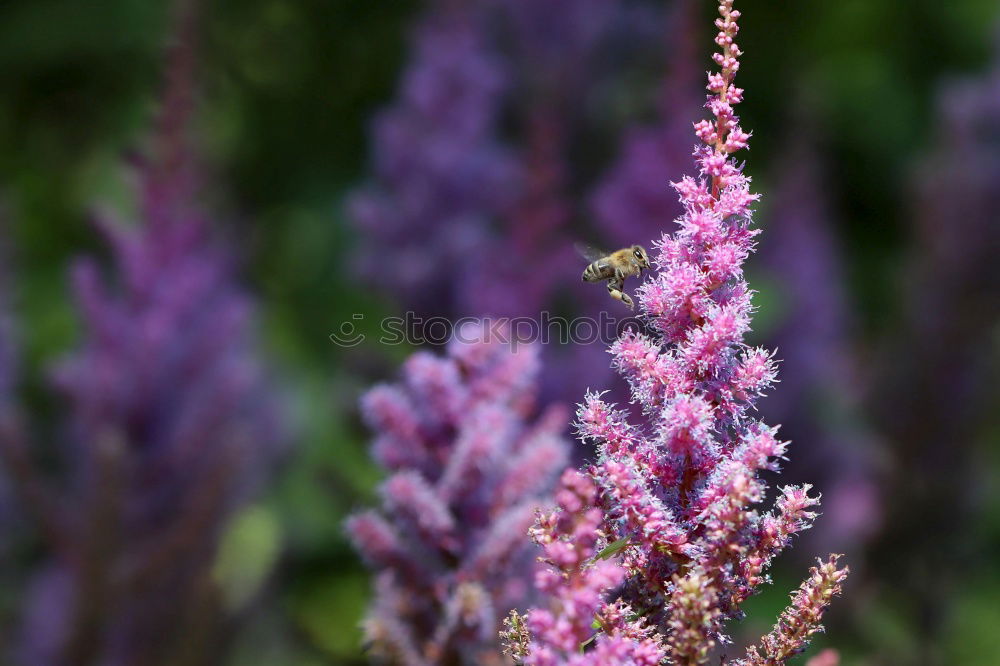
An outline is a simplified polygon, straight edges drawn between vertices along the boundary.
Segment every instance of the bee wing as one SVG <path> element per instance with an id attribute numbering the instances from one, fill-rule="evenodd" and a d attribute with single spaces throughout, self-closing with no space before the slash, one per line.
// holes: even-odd
<path id="1" fill-rule="evenodd" d="M 608 256 L 608 253 L 598 248 L 581 242 L 574 243 L 575 251 L 589 262 L 594 262 Z"/>

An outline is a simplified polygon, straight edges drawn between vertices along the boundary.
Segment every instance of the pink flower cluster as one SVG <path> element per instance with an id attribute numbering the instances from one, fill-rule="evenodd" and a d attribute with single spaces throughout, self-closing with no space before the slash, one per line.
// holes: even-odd
<path id="1" fill-rule="evenodd" d="M 836 568 L 838 556 L 832 555 L 827 562 L 819 562 L 819 566 L 811 568 L 809 577 L 792 596 L 792 603 L 781 615 L 773 630 L 762 638 L 760 646 L 750 648 L 745 659 L 734 661 L 734 666 L 764 666 L 783 663 L 789 658 L 801 653 L 808 644 L 811 636 L 822 630 L 821 619 L 824 611 L 834 596 L 841 592 L 841 584 L 848 572 Z M 827 654 L 825 660 L 819 655 L 812 661 L 837 663 L 839 661 L 834 654 Z"/>
<path id="2" fill-rule="evenodd" d="M 631 649 L 649 648 L 642 658 L 623 659 L 614 663 L 656 663 L 665 656 L 671 663 L 706 664 L 717 645 L 725 641 L 724 621 L 742 616 L 739 607 L 767 577 L 764 571 L 796 534 L 810 526 L 818 500 L 808 494 L 809 486 L 784 488 L 773 509 L 762 515 L 754 508 L 763 501 L 766 487 L 759 473 L 776 470 L 787 449 L 775 431 L 752 415 L 755 400 L 776 381 L 776 367 L 769 351 L 747 347 L 742 340 L 750 325 L 752 293 L 743 278 L 742 264 L 755 247 L 750 208 L 757 198 L 732 154 L 746 145 L 750 134 L 742 130 L 734 110 L 744 92 L 732 84 L 742 53 L 736 42 L 738 13 L 730 0 L 721 1 L 714 60 L 721 70 L 708 76 L 708 108 L 714 118 L 695 123 L 695 132 L 704 144 L 694 151 L 700 174 L 673 184 L 684 209 L 677 234 L 665 235 L 658 244 L 657 274 L 639 289 L 639 300 L 651 333 L 627 332 L 610 347 L 615 368 L 629 381 L 633 402 L 641 405 L 646 424 L 636 427 L 625 412 L 590 392 L 578 413 L 580 434 L 596 443 L 599 457 L 588 471 L 600 489 L 594 506 L 581 499 L 540 520 L 534 533 L 553 569 L 537 583 L 560 611 L 531 610 L 526 625 L 528 640 L 522 650 L 525 664 L 603 663 L 597 655 L 603 643 L 628 632 L 598 624 L 595 638 L 586 621 L 614 604 L 628 604 L 635 629 Z M 845 574 L 833 558 L 812 575 L 763 647 L 767 661 L 756 661 L 752 650 L 746 663 L 780 663 L 805 645 Z M 622 568 L 590 557 L 599 543 L 609 543 Z M 600 592 L 616 587 L 620 600 L 607 605 Z M 580 645 L 588 640 L 597 648 L 580 652 Z M 645 622 L 657 630 L 656 638 L 647 634 Z M 598 532 L 595 505 L 603 514 Z"/>
<path id="3" fill-rule="evenodd" d="M 622 601 L 606 603 L 603 594 L 618 587 L 626 577 L 626 571 L 616 561 L 599 556 L 596 549 L 603 536 L 600 527 L 604 516 L 596 506 L 597 488 L 590 478 L 574 470 L 566 470 L 556 497 L 558 508 L 553 512 L 540 515 L 531 533 L 534 541 L 543 548 L 547 569 L 536 574 L 536 587 L 549 598 L 549 608 L 532 609 L 526 620 L 513 611 L 506 622 L 507 631 L 501 633 L 507 644 L 507 653 L 530 666 L 555 666 L 560 663 L 578 666 L 612 666 L 623 664 L 654 666 L 662 661 L 667 654 L 653 630 Z M 602 629 L 589 652 L 581 653 L 580 649 L 594 634 L 594 624 Z M 528 645 L 529 635 L 535 636 L 542 644 L 534 649 Z"/>
<path id="4" fill-rule="evenodd" d="M 419 351 L 406 362 L 403 382 L 375 387 L 364 396 L 362 406 L 367 423 L 376 433 L 373 456 L 391 474 L 381 487 L 382 510 L 360 512 L 348 520 L 347 529 L 357 549 L 377 573 L 376 598 L 364 624 L 373 655 L 400 664 L 500 663 L 498 636 L 499 620 L 513 607 L 530 603 L 533 596 L 530 582 L 536 567 L 531 546 L 524 537 L 568 457 L 568 445 L 561 435 L 567 417 L 563 409 L 551 409 L 533 422 L 529 420 L 538 362 L 538 348 L 523 345 L 514 350 L 499 342 L 482 341 L 466 343 L 452 342 L 445 358 Z M 476 326 L 461 329 L 461 339 L 482 340 Z"/>

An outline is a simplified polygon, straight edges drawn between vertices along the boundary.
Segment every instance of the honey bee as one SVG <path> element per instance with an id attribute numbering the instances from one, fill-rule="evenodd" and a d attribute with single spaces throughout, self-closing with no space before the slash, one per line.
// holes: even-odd
<path id="1" fill-rule="evenodd" d="M 618 250 L 610 254 L 585 245 L 577 245 L 577 249 L 580 254 L 591 262 L 584 271 L 582 275 L 582 281 L 593 282 L 607 280 L 607 288 L 610 295 L 630 308 L 634 307 L 632 299 L 623 291 L 625 278 L 632 276 L 641 276 L 642 270 L 651 268 L 646 250 L 640 244 Z"/>

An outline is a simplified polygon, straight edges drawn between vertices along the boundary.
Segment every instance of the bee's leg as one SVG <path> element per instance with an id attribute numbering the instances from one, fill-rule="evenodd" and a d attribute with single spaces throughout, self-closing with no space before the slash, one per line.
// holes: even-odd
<path id="1" fill-rule="evenodd" d="M 624 282 L 624 278 L 616 277 L 608 280 L 607 286 L 609 294 L 614 298 L 621 301 L 630 308 L 634 307 L 632 299 L 628 295 L 623 292 Z"/>

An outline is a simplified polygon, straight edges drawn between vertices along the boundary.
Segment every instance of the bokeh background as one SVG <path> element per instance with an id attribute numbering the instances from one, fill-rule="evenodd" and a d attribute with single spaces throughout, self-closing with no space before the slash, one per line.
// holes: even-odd
<path id="1" fill-rule="evenodd" d="M 425 315 L 593 314 L 609 306 L 604 289 L 580 284 L 574 240 L 612 246 L 656 239 L 679 211 L 666 183 L 686 172 L 711 41 L 713 3 L 690 0 L 220 0 L 195 2 L 8 0 L 0 5 L 0 189 L 2 244 L 0 358 L 4 451 L 0 487 L 0 663 L 46 665 L 55 635 L 71 642 L 78 663 L 152 664 L 169 652 L 171 664 L 364 664 L 358 624 L 370 596 L 368 574 L 342 534 L 348 512 L 374 503 L 378 479 L 355 403 L 366 386 L 391 378 L 414 347 L 373 344 L 379 318 L 409 310 Z M 754 341 L 779 348 L 783 382 L 761 408 L 793 443 L 784 480 L 813 482 L 824 495 L 824 515 L 774 571 L 775 584 L 751 602 L 741 633 L 767 628 L 815 554 L 845 551 L 853 574 L 820 642 L 838 647 L 846 664 L 996 664 L 1000 653 L 1000 372 L 1000 5 L 994 0 L 783 3 L 743 0 L 743 125 L 754 130 L 747 168 L 763 198 L 756 218 L 764 233 L 748 279 L 758 291 Z M 573 403 L 587 387 L 615 387 L 602 349 L 552 346 L 543 350 L 542 400 Z M 138 591 L 112 611 L 100 606 L 102 548 L 102 509 L 121 505 L 131 521 L 123 534 Z M 160 600 L 181 590 L 188 625 L 165 627 Z M 370 340 L 347 350 L 328 339 L 347 320 Z M 122 464 L 120 434 L 153 443 Z M 95 599 L 88 617 L 66 617 L 72 595 Z M 138 238 L 108 232 L 107 216 L 138 225 Z M 159 218 L 182 219 L 191 234 L 165 232 Z M 192 441 L 220 443 L 221 454 L 196 455 Z M 95 625 L 117 649 L 94 648 Z M 60 560 L 90 574 L 73 580 Z"/>

